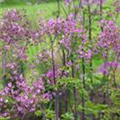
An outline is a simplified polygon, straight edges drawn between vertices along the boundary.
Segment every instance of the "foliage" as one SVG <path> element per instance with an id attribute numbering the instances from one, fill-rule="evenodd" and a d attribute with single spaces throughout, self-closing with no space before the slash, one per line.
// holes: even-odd
<path id="1" fill-rule="evenodd" d="M 117 120 L 120 116 L 120 109 L 119 111 L 120 103 L 119 76 L 120 64 L 120 29 L 118 22 L 119 14 L 119 5 L 117 0 L 112 3 L 114 9 L 112 11 L 108 8 L 103 6 L 108 2 L 104 0 L 91 0 L 83 1 L 65 0 L 65 4 L 63 7 L 59 0 L 57 1 L 58 9 L 55 13 L 56 18 L 52 18 L 48 20 L 41 18 L 36 20 L 37 22 L 36 27 L 31 26 L 33 21 L 29 20 L 25 10 L 21 11 L 14 9 L 4 11 L 0 24 L 0 50 L 1 72 L 1 79 L 3 83 L 0 93 L 0 116 L 4 118 L 23 120 L 32 119 L 51 120 L 55 119 L 56 120 L 79 120 L 77 119 L 86 120 L 91 120 L 95 119 L 104 120 Z M 95 66 L 96 59 L 101 59 L 101 64 Z M 61 8 L 66 16 L 67 17 L 61 17 Z"/>

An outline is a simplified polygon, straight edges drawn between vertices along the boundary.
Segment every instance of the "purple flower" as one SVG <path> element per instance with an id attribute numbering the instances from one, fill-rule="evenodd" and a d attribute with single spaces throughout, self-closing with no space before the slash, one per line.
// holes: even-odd
<path id="1" fill-rule="evenodd" d="M 53 72 L 52 71 L 48 71 L 47 73 L 47 77 L 50 78 L 53 76 Z"/>
<path id="2" fill-rule="evenodd" d="M 99 69 L 100 72 L 106 75 L 108 75 L 111 70 L 113 71 L 113 70 L 118 68 L 119 66 L 120 68 L 120 63 L 116 62 L 117 61 L 113 61 L 111 62 L 107 62 L 102 65 Z"/>

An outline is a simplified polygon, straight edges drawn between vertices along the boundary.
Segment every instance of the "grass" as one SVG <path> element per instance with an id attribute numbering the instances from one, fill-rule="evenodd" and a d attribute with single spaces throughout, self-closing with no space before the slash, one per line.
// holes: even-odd
<path id="1" fill-rule="evenodd" d="M 56 0 L 48 0 L 50 2 L 43 2 L 40 4 L 39 5 L 32 1 L 40 1 L 38 0 L 29 0 L 30 1 L 34 4 L 29 5 L 31 4 L 28 5 L 28 3 L 27 5 L 25 1 L 29 1 L 27 0 L 7 0 L 5 1 L 7 2 L 0 4 L 0 13 L 4 12 L 3 11 L 3 10 L 8 9 L 14 9 L 12 8 L 19 9 L 26 9 L 28 15 L 30 19 L 34 21 L 34 20 L 38 19 L 35 17 L 41 17 L 41 16 L 45 18 L 46 19 L 50 19 L 51 17 L 54 18 L 56 17 L 57 9 L 57 4 Z M 112 4 L 113 0 L 112 0 L 107 0 L 107 4 L 103 7 L 107 10 L 111 10 L 110 9 L 112 10 L 111 2 Z M 65 16 L 64 10 L 61 9 L 61 15 L 64 16 Z M 64 6 L 65 10 L 66 9 L 64 5 L 64 4 L 63 0 L 61 0 L 61 5 Z M 45 1 L 46 1 L 46 0 L 42 0 Z M 20 1 L 24 1 L 22 2 Z"/>
<path id="2" fill-rule="evenodd" d="M 4 3 L 0 5 L 0 13 L 4 12 L 2 11 L 7 9 L 9 10 L 10 9 L 16 8 L 14 9 L 18 9 L 22 10 L 20 9 L 25 9 L 27 13 L 27 14 L 31 20 L 32 18 L 33 22 L 35 18 L 36 20 L 36 17 L 41 17 L 41 16 L 45 18 L 46 19 L 50 19 L 52 16 L 52 18 L 56 17 L 57 9 L 57 2 L 55 2 L 52 0 L 52 2 L 47 2 L 49 3 L 44 2 L 38 5 L 39 4 L 32 4 L 30 5 L 29 3 L 29 5 L 25 3 L 16 4 L 15 5 L 13 1 L 13 4 Z M 63 2 L 60 3 L 63 4 Z"/>
<path id="3" fill-rule="evenodd" d="M 51 15 L 52 17 L 50 9 L 48 12 L 46 4 L 41 4 L 43 5 L 20 5 L 22 6 L 18 5 L 20 6 L 15 5 L 14 8 L 13 6 L 9 6 L 3 7 L 4 8 L 0 9 L 0 13 L 1 12 L 6 9 L 8 9 L 8 10 L 13 8 L 17 9 L 21 9 L 19 10 L 24 9 L 26 9 L 27 13 L 31 19 L 37 18 L 36 17 L 38 14 L 38 12 L 40 17 L 42 13 L 43 14 L 44 12 L 44 16 L 45 18 L 49 18 Z M 49 6 L 52 7 L 53 7 L 54 4 L 50 3 Z"/>

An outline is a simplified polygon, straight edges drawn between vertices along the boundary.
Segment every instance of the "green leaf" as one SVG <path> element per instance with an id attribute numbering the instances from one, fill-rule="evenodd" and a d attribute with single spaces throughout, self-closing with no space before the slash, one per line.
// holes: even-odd
<path id="1" fill-rule="evenodd" d="M 42 111 L 41 110 L 37 110 L 35 113 L 35 114 L 37 117 L 42 115 Z"/>

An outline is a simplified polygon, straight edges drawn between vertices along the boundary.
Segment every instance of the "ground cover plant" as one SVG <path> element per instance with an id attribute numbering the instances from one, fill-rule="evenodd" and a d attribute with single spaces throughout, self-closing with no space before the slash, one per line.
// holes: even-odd
<path id="1" fill-rule="evenodd" d="M 30 13 L 28 14 L 26 9 L 16 9 L 16 7 L 11 9 L 4 9 L 0 18 L 0 62 L 1 66 L 0 76 L 1 80 L 0 91 L 0 120 L 4 119 L 9 120 L 120 120 L 120 81 L 119 83 L 120 75 L 119 76 L 120 68 L 120 26 L 119 22 L 120 4 L 119 0 L 67 0 L 63 1 L 58 0 L 52 1 L 52 5 L 56 4 L 55 10 L 50 11 L 49 6 L 47 11 L 52 12 L 53 16 L 45 17 L 43 12 L 41 11 L 30 17 Z M 40 1 L 31 1 L 37 8 Z M 48 5 L 49 3 L 44 2 L 40 4 Z"/>

